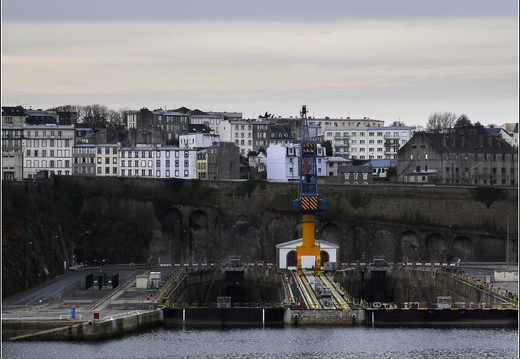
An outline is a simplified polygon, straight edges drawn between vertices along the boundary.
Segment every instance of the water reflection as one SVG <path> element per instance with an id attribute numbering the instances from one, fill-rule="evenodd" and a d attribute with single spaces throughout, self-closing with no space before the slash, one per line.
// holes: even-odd
<path id="1" fill-rule="evenodd" d="M 3 342 L 2 357 L 9 358 L 142 358 L 358 358 L 518 358 L 518 329 L 437 329 L 427 328 L 407 329 L 383 328 L 300 327 L 253 329 L 182 329 L 156 330 L 106 342 Z"/>

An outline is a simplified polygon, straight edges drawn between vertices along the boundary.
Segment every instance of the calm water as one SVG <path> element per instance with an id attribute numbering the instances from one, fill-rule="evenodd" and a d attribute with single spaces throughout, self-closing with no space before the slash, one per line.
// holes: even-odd
<path id="1" fill-rule="evenodd" d="M 463 359 L 476 358 L 518 358 L 518 329 L 409 329 L 317 327 L 286 327 L 274 329 L 240 329 L 212 330 L 190 329 L 164 330 L 160 329 L 120 339 L 98 343 L 70 342 L 3 342 L 2 347 L 3 358 L 28 358 L 32 359 L 43 358 L 215 358 L 386 358 L 459 358 Z"/>

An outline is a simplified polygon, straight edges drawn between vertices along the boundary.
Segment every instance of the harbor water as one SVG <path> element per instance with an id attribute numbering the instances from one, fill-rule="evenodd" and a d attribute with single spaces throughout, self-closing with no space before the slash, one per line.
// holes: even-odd
<path id="1" fill-rule="evenodd" d="M 127 358 L 362 358 L 400 358 L 465 358 L 518 358 L 518 328 L 455 328 L 451 329 L 424 328 L 312 327 L 302 327 L 223 329 L 158 329 L 113 340 L 100 342 L 13 342 L 3 341 L 2 346 L 2 357 L 7 359 L 26 358 L 36 359 L 41 358 L 90 358 L 122 359 Z"/>

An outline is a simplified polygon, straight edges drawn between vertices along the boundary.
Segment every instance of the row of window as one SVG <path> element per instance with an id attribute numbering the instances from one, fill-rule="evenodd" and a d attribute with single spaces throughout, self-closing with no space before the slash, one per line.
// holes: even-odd
<path id="1" fill-rule="evenodd" d="M 472 167 L 471 172 L 479 174 L 478 173 L 480 172 L 487 173 L 488 168 L 483 166 L 481 171 L 480 167 L 474 168 L 473 168 Z M 449 168 L 451 167 L 445 167 L 445 172 L 448 173 L 453 169 L 455 173 L 459 173 L 459 167 Z M 507 172 L 507 168 L 503 167 L 500 168 L 502 174 L 508 173 Z M 509 171 L 513 176 L 515 172 L 515 167 L 511 167 Z M 470 172 L 470 168 L 465 166 L 464 171 L 466 173 Z M 497 167 L 493 167 L 491 171 L 493 173 L 497 173 Z M 418 169 L 421 166 L 417 166 Z"/>
<path id="2" fill-rule="evenodd" d="M 396 132 L 385 132 L 384 135 L 386 137 L 398 138 L 401 137 L 408 137 L 408 132 L 400 132 L 402 133 Z M 365 137 L 366 133 L 364 132 L 360 132 L 356 131 L 350 133 L 350 136 L 355 137 L 359 135 L 359 137 Z M 349 137 L 349 132 L 343 131 L 341 132 L 336 132 L 334 133 L 334 137 L 341 137 L 341 133 L 343 133 L 343 137 Z M 375 132 L 368 132 L 368 137 L 372 137 L 376 136 L 381 137 L 383 136 L 383 132 L 377 132 L 377 136 Z M 333 132 L 327 132 L 327 137 L 333 137 Z"/>
<path id="3" fill-rule="evenodd" d="M 58 161 L 52 160 L 49 161 L 45 160 L 40 161 L 38 160 L 26 160 L 25 163 L 25 167 L 28 168 L 53 168 L 57 167 L 59 168 L 63 167 L 68 168 L 70 167 L 70 161 L 68 160 L 63 161 L 61 160 L 56 160 Z"/>
<path id="4" fill-rule="evenodd" d="M 130 170 L 121 169 L 120 174 L 122 176 L 133 176 L 152 177 L 153 175 L 153 170 L 149 169 L 140 169 L 142 170 L 136 169 Z M 170 174 L 170 170 L 166 170 L 165 173 L 165 177 L 169 178 L 171 176 Z M 161 172 L 160 170 L 156 170 L 156 177 L 160 178 L 161 176 Z M 179 174 L 179 170 L 175 170 L 174 173 L 174 177 L 178 178 L 180 173 Z M 184 177 L 189 177 L 189 171 L 185 169 L 184 173 Z"/>
<path id="5" fill-rule="evenodd" d="M 153 158 L 153 151 L 121 151 L 121 158 Z M 170 151 L 156 151 L 156 156 L 157 158 L 161 158 L 161 152 L 164 152 L 164 157 L 169 158 L 170 156 Z M 185 158 L 188 158 L 189 156 L 190 151 L 182 151 L 184 155 Z M 174 152 L 174 156 L 175 158 L 179 158 L 179 152 L 182 152 L 180 151 L 171 151 Z"/>
<path id="6" fill-rule="evenodd" d="M 72 140 L 67 139 L 63 140 L 59 139 L 58 140 L 52 139 L 48 140 L 43 139 L 41 140 L 36 139 L 32 140 L 28 139 L 26 141 L 26 147 L 47 147 L 47 142 L 48 141 L 49 145 L 48 147 L 70 147 L 71 141 Z"/>
<path id="7" fill-rule="evenodd" d="M 41 133 L 41 137 L 45 138 L 46 137 L 58 137 L 58 138 L 62 137 L 62 131 L 60 130 L 55 131 L 53 130 L 49 131 L 45 130 L 40 131 L 38 130 L 30 131 L 32 130 L 28 130 L 24 133 L 26 133 L 26 137 L 30 138 L 32 137 L 39 138 Z M 73 137 L 72 133 L 69 133 L 70 131 L 67 132 L 68 136 L 66 137 Z"/>
<path id="8" fill-rule="evenodd" d="M 26 150 L 26 157 L 45 157 L 49 156 L 50 157 L 70 157 L 70 150 Z"/>

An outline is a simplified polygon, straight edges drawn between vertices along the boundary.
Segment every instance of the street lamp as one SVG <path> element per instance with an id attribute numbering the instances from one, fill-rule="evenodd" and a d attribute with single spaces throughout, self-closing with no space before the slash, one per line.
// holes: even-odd
<path id="1" fill-rule="evenodd" d="M 28 282 L 29 280 L 29 268 L 30 270 L 28 255 L 28 251 L 29 245 L 30 245 L 33 243 L 27 240 L 26 241 L 26 286 L 25 284 L 26 290 L 29 286 Z"/>
<path id="2" fill-rule="evenodd" d="M 83 264 L 86 268 L 87 264 L 87 259 L 86 255 L 87 251 L 87 240 L 90 233 L 87 229 L 83 238 L 84 239 L 83 241 L 84 253 L 83 260 Z"/>

